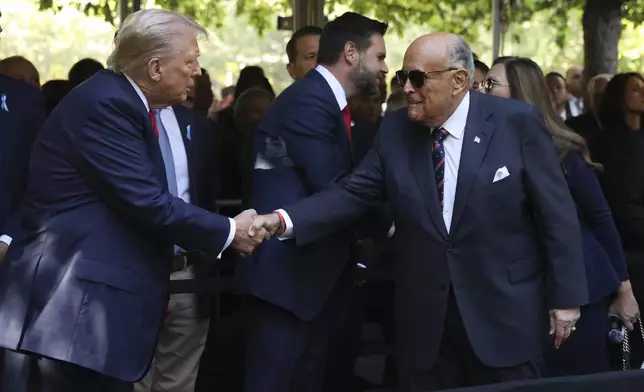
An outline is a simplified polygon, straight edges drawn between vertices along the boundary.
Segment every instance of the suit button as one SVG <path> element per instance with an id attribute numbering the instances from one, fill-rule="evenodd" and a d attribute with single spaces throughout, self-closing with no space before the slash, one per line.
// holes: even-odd
<path id="1" fill-rule="evenodd" d="M 445 291 L 447 288 L 447 284 L 445 283 L 441 283 L 440 286 L 441 291 Z"/>
<path id="2" fill-rule="evenodd" d="M 453 248 L 451 244 L 448 244 L 447 247 L 448 252 L 452 252 L 453 250 Z"/>

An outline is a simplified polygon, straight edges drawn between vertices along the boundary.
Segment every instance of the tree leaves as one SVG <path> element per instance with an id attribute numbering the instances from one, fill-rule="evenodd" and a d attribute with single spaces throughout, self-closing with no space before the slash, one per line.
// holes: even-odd
<path id="1" fill-rule="evenodd" d="M 367 14 L 389 23 L 391 31 L 400 35 L 410 23 L 425 26 L 432 31 L 448 31 L 462 36 L 468 40 L 472 40 L 480 33 L 481 29 L 490 29 L 492 21 L 492 0 L 423 0 L 327 0 L 325 6 L 327 14 L 334 13 L 338 9 L 350 9 L 356 12 Z M 291 14 L 291 0 L 156 0 L 154 4 L 183 13 L 209 28 L 220 28 L 230 4 L 234 2 L 237 14 L 247 16 L 248 20 L 261 34 L 276 27 L 275 13 L 281 13 L 286 16 Z M 571 9 L 583 9 L 586 0 L 502 0 L 502 21 L 506 24 L 522 23 L 530 20 L 536 12 L 547 12 L 551 23 L 557 30 L 556 43 L 563 48 L 569 32 L 568 14 Z M 109 23 L 115 23 L 118 13 L 118 0 L 39 0 L 41 9 L 58 9 L 65 6 L 71 6 L 83 11 L 89 15 L 102 15 Z M 644 22 L 644 2 L 636 0 L 604 0 L 623 3 L 623 17 L 637 25 Z"/>

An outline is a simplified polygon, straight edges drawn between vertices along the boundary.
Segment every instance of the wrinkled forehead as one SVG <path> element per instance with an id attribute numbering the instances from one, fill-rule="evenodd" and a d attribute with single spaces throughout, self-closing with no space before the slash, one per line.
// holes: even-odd
<path id="1" fill-rule="evenodd" d="M 408 49 L 405 54 L 403 62 L 403 69 L 408 71 L 412 70 L 431 71 L 440 70 L 445 68 L 447 64 L 447 49 L 446 45 L 434 44 L 430 42 L 423 44 L 412 44 Z"/>

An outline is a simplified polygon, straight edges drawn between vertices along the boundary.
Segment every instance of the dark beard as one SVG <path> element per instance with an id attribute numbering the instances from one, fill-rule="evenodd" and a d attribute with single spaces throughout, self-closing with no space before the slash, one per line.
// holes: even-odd
<path id="1" fill-rule="evenodd" d="M 376 75 L 365 68 L 361 56 L 359 64 L 357 69 L 351 73 L 350 78 L 354 85 L 356 89 L 356 93 L 359 95 L 372 95 L 379 94 L 380 88 L 377 77 Z"/>

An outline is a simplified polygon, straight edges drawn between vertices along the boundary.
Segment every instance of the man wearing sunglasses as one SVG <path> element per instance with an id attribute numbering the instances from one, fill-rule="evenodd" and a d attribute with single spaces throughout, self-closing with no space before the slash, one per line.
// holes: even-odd
<path id="1" fill-rule="evenodd" d="M 474 68 L 471 49 L 460 37 L 438 32 L 416 39 L 405 53 L 403 69 L 396 73 L 407 97 L 408 107 L 385 117 L 373 149 L 346 182 L 281 210 L 284 221 L 276 214 L 258 216 L 251 229 L 262 227 L 280 236 L 292 236 L 301 247 L 350 223 L 375 203 L 385 199 L 391 204 L 395 223 L 398 270 L 396 286 L 397 340 L 404 391 L 424 391 L 463 387 L 539 377 L 539 361 L 546 343 L 558 346 L 572 333 L 581 306 L 588 301 L 577 214 L 551 140 L 540 114 L 531 106 L 518 101 L 496 98 L 471 90 Z M 549 327 L 554 341 L 546 342 Z"/>

